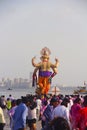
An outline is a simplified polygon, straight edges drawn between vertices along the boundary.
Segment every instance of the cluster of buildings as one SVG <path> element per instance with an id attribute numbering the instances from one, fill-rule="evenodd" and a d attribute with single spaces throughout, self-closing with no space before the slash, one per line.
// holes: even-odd
<path id="1" fill-rule="evenodd" d="M 0 87 L 12 88 L 15 87 L 22 87 L 20 88 L 24 87 L 28 87 L 32 86 L 32 79 L 27 79 L 19 78 L 15 78 L 12 80 L 8 78 L 7 79 L 3 78 L 1 79 L 0 80 Z"/>
<path id="2" fill-rule="evenodd" d="M 10 88 L 17 87 L 15 88 L 19 87 L 23 88 L 24 87 L 31 87 L 32 85 L 32 74 L 33 74 L 31 71 L 28 79 L 20 78 L 13 78 L 15 79 L 6 78 L 8 79 L 4 78 L 0 79 L 0 87 L 3 87 Z"/>

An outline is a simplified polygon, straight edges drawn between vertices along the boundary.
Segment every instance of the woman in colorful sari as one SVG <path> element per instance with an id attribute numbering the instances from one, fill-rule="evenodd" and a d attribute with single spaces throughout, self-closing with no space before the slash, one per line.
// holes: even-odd
<path id="1" fill-rule="evenodd" d="M 77 97 L 74 101 L 74 103 L 71 107 L 70 113 L 71 117 L 71 124 L 72 130 L 76 129 L 77 128 L 77 124 L 78 124 L 77 120 L 79 116 L 79 110 L 82 108 L 81 103 L 82 103 L 81 98 Z"/>
<path id="2" fill-rule="evenodd" d="M 79 115 L 77 119 L 77 129 L 80 130 L 87 130 L 87 95 L 85 96 L 84 97 L 83 107 L 79 110 Z"/>

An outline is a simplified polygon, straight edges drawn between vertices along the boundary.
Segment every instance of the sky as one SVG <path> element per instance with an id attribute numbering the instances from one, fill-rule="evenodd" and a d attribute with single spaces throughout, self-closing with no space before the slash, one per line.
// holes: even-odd
<path id="1" fill-rule="evenodd" d="M 58 70 L 58 74 L 54 77 L 52 82 L 54 85 L 57 84 L 65 86 L 78 86 L 83 85 L 84 81 L 87 81 L 87 1 L 85 0 L 14 0 L 0 0 L 0 79 L 5 78 L 10 78 L 10 79 L 22 77 L 20 78 L 29 78 L 30 74 L 30 72 L 33 72 L 34 68 L 31 63 L 31 59 L 35 56 L 36 56 L 36 62 L 37 64 L 40 60 L 40 52 L 42 48 L 47 47 L 50 49 L 51 53 L 50 58 L 51 63 L 55 63 L 55 58 L 58 58 L 59 62 Z"/>

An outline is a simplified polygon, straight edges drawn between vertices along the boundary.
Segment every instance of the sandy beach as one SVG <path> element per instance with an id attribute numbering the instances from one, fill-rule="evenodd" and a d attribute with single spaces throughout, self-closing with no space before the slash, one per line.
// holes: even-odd
<path id="1" fill-rule="evenodd" d="M 4 111 L 5 121 L 6 119 L 6 126 L 5 124 L 4 130 L 11 130 L 9 123 L 10 123 L 8 113 L 7 115 L 7 110 L 6 109 L 2 111 Z M 41 130 L 41 125 L 40 121 L 37 121 L 37 130 Z M 27 127 L 27 130 L 29 130 L 29 127 Z"/>

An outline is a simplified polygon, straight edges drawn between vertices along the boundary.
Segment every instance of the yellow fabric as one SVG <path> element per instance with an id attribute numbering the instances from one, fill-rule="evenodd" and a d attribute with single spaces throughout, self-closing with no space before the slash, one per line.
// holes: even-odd
<path id="1" fill-rule="evenodd" d="M 6 104 L 8 105 L 6 105 L 8 110 L 9 109 L 11 108 L 11 101 L 9 99 Z"/>
<path id="2" fill-rule="evenodd" d="M 0 123 L 5 123 L 5 120 L 3 111 L 1 107 L 0 108 Z"/>

